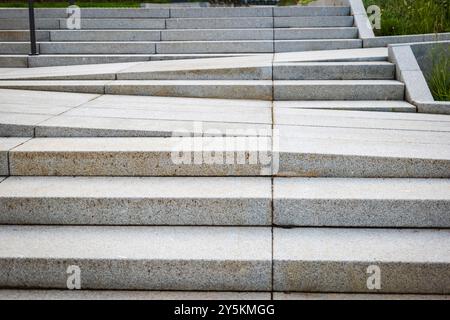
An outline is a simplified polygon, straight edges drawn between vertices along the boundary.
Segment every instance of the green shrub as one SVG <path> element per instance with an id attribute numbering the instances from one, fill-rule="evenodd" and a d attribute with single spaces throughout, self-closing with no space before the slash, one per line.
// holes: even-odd
<path id="1" fill-rule="evenodd" d="M 397 35 L 416 34 L 431 33 L 450 32 L 450 0 L 363 0 L 366 6 L 366 8 L 371 5 L 376 5 L 380 7 L 382 11 L 381 22 L 381 30 L 374 30 L 377 35 Z"/>
<path id="2" fill-rule="evenodd" d="M 432 53 L 431 62 L 432 60 L 432 67 L 431 71 L 429 75 L 427 75 L 427 80 L 431 91 L 435 99 L 439 101 L 450 101 L 450 52 L 441 50 L 437 50 Z"/>

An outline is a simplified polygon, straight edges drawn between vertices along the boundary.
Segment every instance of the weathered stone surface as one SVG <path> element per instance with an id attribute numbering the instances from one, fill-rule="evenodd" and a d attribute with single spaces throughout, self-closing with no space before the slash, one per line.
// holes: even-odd
<path id="1" fill-rule="evenodd" d="M 448 294 L 450 290 L 450 278 L 448 271 L 450 260 L 449 248 L 450 244 L 450 234 L 449 230 L 365 229 L 296 228 L 294 229 L 274 229 L 274 291 L 342 292 L 357 292 L 439 294 Z M 368 279 L 374 272 L 367 273 L 368 266 L 379 266 L 382 287 L 378 290 L 370 290 L 367 285 Z"/>
<path id="2" fill-rule="evenodd" d="M 307 16 L 302 18 L 296 17 L 274 17 L 274 28 L 294 28 L 313 27 L 353 27 L 353 16 L 336 16 L 332 17 L 326 16 Z"/>
<path id="3" fill-rule="evenodd" d="M 395 71 L 395 67 L 393 64 L 386 62 L 315 62 L 298 62 L 296 63 L 275 63 L 273 67 L 273 79 L 276 80 L 358 80 L 362 79 L 367 80 L 381 80 L 394 79 Z"/>
<path id="4" fill-rule="evenodd" d="M 330 50 L 360 48 L 362 47 L 362 42 L 358 39 L 339 39 L 327 40 L 321 39 L 317 40 L 315 39 L 313 40 L 275 40 L 274 43 L 275 49 L 274 47 L 275 52 L 296 52 L 307 51 Z"/>
<path id="5" fill-rule="evenodd" d="M 278 80 L 273 83 L 274 89 L 274 100 L 403 100 L 405 88 L 404 84 L 398 81 L 390 80 Z"/>
<path id="6" fill-rule="evenodd" d="M 339 100 L 335 101 L 329 100 L 324 101 L 274 101 L 274 108 L 283 108 L 306 109 L 340 110 L 357 111 L 374 111 L 381 112 L 379 111 L 394 112 L 416 112 L 416 108 L 415 106 L 404 101 L 400 101 L 396 100 L 392 101 L 354 101 L 356 100 L 351 101 Z"/>
<path id="7" fill-rule="evenodd" d="M 166 29 L 233 29 L 256 28 L 273 28 L 273 17 L 246 17 L 245 19 L 239 18 L 177 18 L 171 19 L 166 21 Z"/>
<path id="8" fill-rule="evenodd" d="M 271 211 L 271 180 L 267 178 L 200 178 L 196 177 L 154 178 L 50 177 L 11 177 L 0 185 L 0 224 L 77 225 L 228 225 L 232 226 L 259 225 L 270 225 L 272 220 Z"/>
<path id="9" fill-rule="evenodd" d="M 447 145 L 414 143 L 367 141 L 337 139 L 299 138 L 280 139 L 279 169 L 278 174 L 285 176 L 318 177 L 362 177 L 375 178 L 388 177 L 423 178 L 450 178 L 450 150 Z"/>
<path id="10" fill-rule="evenodd" d="M 268 292 L 214 292 L 210 291 L 206 292 L 192 291 L 145 291 L 97 290 L 10 290 L 0 290 L 0 299 L 5 300 L 95 300 L 236 300 L 270 300 L 272 295 Z"/>
<path id="11" fill-rule="evenodd" d="M 290 40 L 313 39 L 348 39 L 357 38 L 358 34 L 357 28 L 353 27 L 346 27 L 324 28 L 275 28 L 273 31 L 275 40 Z"/>
<path id="12" fill-rule="evenodd" d="M 50 80 L 32 81 L 24 80 L 20 81 L 10 80 L 0 80 L 0 88 L 6 89 L 29 90 L 46 91 L 61 92 L 84 93 L 97 94 L 101 94 L 105 93 L 105 86 L 109 81 L 95 80 L 88 80 L 84 81 L 78 80 L 72 80 L 64 81 Z"/>
<path id="13" fill-rule="evenodd" d="M 415 300 L 450 300 L 450 295 L 422 294 L 388 294 L 366 293 L 348 293 L 346 294 L 342 293 L 338 294 L 334 293 L 283 293 L 275 292 L 273 299 L 276 300 Z"/>
<path id="14" fill-rule="evenodd" d="M 67 288 L 67 267 L 74 264 L 81 269 L 82 289 L 163 290 L 205 290 L 228 291 L 271 291 L 271 228 L 171 227 L 50 227 L 0 226 L 0 238 L 3 243 L 7 241 L 9 245 L 0 247 L 0 269 L 9 271 L 0 273 L 0 285 L 4 288 Z"/>
<path id="15" fill-rule="evenodd" d="M 152 54 L 156 52 L 155 46 L 154 42 L 135 41 L 133 42 L 48 42 L 40 44 L 40 52 L 43 54 L 107 54 L 111 53 L 118 54 Z"/>
<path id="16" fill-rule="evenodd" d="M 51 41 L 61 42 L 62 41 L 124 41 L 128 42 L 135 41 L 157 41 L 161 40 L 161 31 L 157 30 L 59 30 L 57 31 L 50 31 L 50 35 Z"/>
<path id="17" fill-rule="evenodd" d="M 161 41 L 216 41 L 239 40 L 273 40 L 273 30 L 270 28 L 262 28 L 260 29 L 200 29 L 191 30 L 193 29 L 177 30 L 161 30 Z"/>
<path id="18" fill-rule="evenodd" d="M 176 97 L 209 98 L 225 99 L 229 98 L 236 99 L 247 99 L 272 100 L 272 81 L 264 80 L 216 80 L 212 81 L 204 80 L 193 80 L 189 81 L 173 80 L 168 81 L 158 80 L 118 80 L 106 84 L 105 90 L 105 94 L 135 95 L 146 95 L 153 96 Z M 0 87 L 4 86 L 0 80 Z"/>
<path id="19" fill-rule="evenodd" d="M 274 180 L 274 223 L 279 226 L 317 226 L 350 227 L 402 227 L 425 228 L 449 228 L 450 222 L 450 180 L 434 179 L 373 179 L 323 178 L 279 178 Z"/>
<path id="20" fill-rule="evenodd" d="M 38 175 L 49 176 L 53 175 L 72 176 L 76 175 L 87 176 L 254 176 L 271 174 L 271 139 L 267 137 L 205 137 L 187 138 L 172 138 L 36 138 L 31 140 L 10 152 L 10 161 L 11 175 Z"/>
<path id="21" fill-rule="evenodd" d="M 9 174 L 9 169 L 8 152 L 12 149 L 28 140 L 27 138 L 1 138 L 0 136 L 0 176 L 8 176 Z"/>
<path id="22" fill-rule="evenodd" d="M 161 54 L 199 53 L 268 53 L 273 52 L 273 41 L 246 40 L 244 41 L 193 41 L 171 42 L 160 42 L 156 43 L 156 53 Z"/>

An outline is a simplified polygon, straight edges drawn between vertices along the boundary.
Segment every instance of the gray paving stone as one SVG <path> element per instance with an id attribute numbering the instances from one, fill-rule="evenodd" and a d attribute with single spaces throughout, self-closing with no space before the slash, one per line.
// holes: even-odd
<path id="1" fill-rule="evenodd" d="M 330 50 L 360 48 L 362 47 L 362 43 L 360 39 L 340 39 L 326 40 L 321 39 L 321 40 L 274 40 L 275 52 L 290 52 L 307 51 Z"/>
<path id="2" fill-rule="evenodd" d="M 266 137 L 227 137 L 223 138 L 213 137 L 175 137 L 171 138 L 36 138 L 31 140 L 10 152 L 9 157 L 11 175 L 62 175 L 71 176 L 75 175 L 86 176 L 233 176 L 255 176 L 271 174 L 271 139 Z"/>
<path id="3" fill-rule="evenodd" d="M 247 40 L 245 41 L 191 41 L 169 42 L 160 42 L 156 43 L 156 53 L 161 54 L 199 53 L 268 53 L 273 52 L 273 41 L 254 41 Z"/>
<path id="4" fill-rule="evenodd" d="M 75 225 L 185 225 L 270 226 L 272 219 L 271 178 L 196 178 L 179 177 L 175 178 L 113 178 L 91 177 L 87 178 L 53 177 L 11 177 L 0 185 L 0 224 Z"/>
<path id="5" fill-rule="evenodd" d="M 275 63 L 273 66 L 273 79 L 277 80 L 357 80 L 361 79 L 368 80 L 372 80 L 393 79 L 395 74 L 395 67 L 393 64 L 386 62 L 323 62 L 319 63 L 309 62 L 298 62 L 296 63 Z"/>
<path id="6" fill-rule="evenodd" d="M 8 138 L 0 137 L 0 176 L 8 176 L 9 174 L 9 167 L 8 152 L 12 149 L 28 140 L 27 138 Z"/>
<path id="7" fill-rule="evenodd" d="M 370 112 L 370 113 L 358 111 L 315 110 L 283 108 L 276 108 L 274 114 L 275 124 L 305 126 L 320 127 L 365 128 L 389 130 L 404 130 L 423 131 L 450 132 L 450 125 L 449 121 L 450 117 L 443 115 L 436 117 L 422 117 L 422 114 L 417 114 L 413 113 L 409 114 L 402 113 L 400 114 L 380 112 Z"/>
<path id="8" fill-rule="evenodd" d="M 273 8 L 273 13 L 275 17 L 293 17 L 316 16 L 348 16 L 350 13 L 350 8 L 347 6 L 308 6 L 310 7 L 302 6 L 282 6 Z"/>
<path id="9" fill-rule="evenodd" d="M 274 108 L 279 108 L 311 109 L 338 110 L 371 111 L 402 112 L 416 112 L 416 108 L 415 106 L 404 101 L 369 101 L 371 100 L 363 101 L 348 101 L 342 100 L 334 101 L 331 100 L 327 101 L 274 101 Z"/>
<path id="10" fill-rule="evenodd" d="M 293 52 L 275 53 L 274 58 L 274 62 L 309 62 L 326 61 L 330 62 L 343 61 L 386 61 L 388 57 L 388 48 L 362 48 L 360 49 L 327 50 L 311 52 Z"/>
<path id="11" fill-rule="evenodd" d="M 161 41 L 216 41 L 239 40 L 273 40 L 273 30 L 270 28 L 262 28 L 260 29 L 202 29 L 168 30 L 161 30 Z"/>
<path id="12" fill-rule="evenodd" d="M 0 67 L 6 67 L 10 68 L 13 67 L 24 68 L 28 67 L 28 56 L 26 55 L 0 55 Z"/>
<path id="13" fill-rule="evenodd" d="M 14 18 L 0 19 L 0 30 L 25 30 L 29 29 L 28 16 L 26 19 Z M 45 30 L 56 29 L 60 29 L 60 24 L 58 19 L 54 18 L 42 19 L 35 19 L 35 25 L 37 29 Z"/>
<path id="14" fill-rule="evenodd" d="M 0 42 L 0 54 L 26 54 L 30 53 L 30 43 L 28 42 Z M 39 48 L 39 43 L 38 46 Z"/>
<path id="15" fill-rule="evenodd" d="M 139 18 L 141 19 L 133 18 L 114 19 L 108 18 L 97 19 L 87 18 L 82 18 L 81 21 L 81 29 L 117 29 L 121 30 L 126 29 L 155 29 L 159 30 L 165 28 L 165 19 L 155 19 Z M 60 27 L 52 29 L 67 29 L 66 20 L 61 18 L 58 22 L 60 23 Z"/>
<path id="16" fill-rule="evenodd" d="M 368 179 L 328 178 L 279 178 L 274 180 L 274 223 L 279 226 L 318 226 L 341 227 L 391 227 L 402 228 L 406 227 L 417 228 L 449 228 L 450 222 L 450 180 L 436 179 Z"/>
<path id="17" fill-rule="evenodd" d="M 357 28 L 353 27 L 347 27 L 319 28 L 275 28 L 273 31 L 275 40 L 291 40 L 314 39 L 350 39 L 357 38 L 358 34 Z"/>
<path id="18" fill-rule="evenodd" d="M 17 80 L 0 80 L 0 88 L 7 89 L 27 90 L 42 91 L 64 92 L 75 93 L 104 94 L 105 90 L 105 85 L 111 81 L 93 80 L 77 81 L 65 80 L 67 81 L 49 80 L 32 81 L 24 80 L 21 81 Z"/>
<path id="19" fill-rule="evenodd" d="M 160 120 L 111 118 L 103 117 L 88 117 L 66 116 L 62 116 L 54 117 L 39 124 L 34 129 L 36 137 L 156 137 L 191 136 L 270 136 L 271 130 L 271 125 L 247 123 L 209 122 Z"/>
<path id="20" fill-rule="evenodd" d="M 68 93 L 48 92 L 34 91 L 18 90 L 0 89 L 0 93 L 2 97 L 1 102 L 3 104 L 15 104 L 26 105 L 35 107 L 39 106 L 50 107 L 73 107 L 78 106 L 99 97 L 99 95 L 93 94 Z"/>
<path id="21" fill-rule="evenodd" d="M 239 18 L 178 18 L 170 19 L 166 21 L 166 29 L 229 29 L 260 28 L 273 28 L 273 17 L 246 17 L 245 19 Z"/>
<path id="22" fill-rule="evenodd" d="M 45 54 L 47 55 L 30 56 L 28 59 L 30 68 L 40 67 L 57 66 L 81 65 L 90 64 L 103 64 L 133 62 L 137 62 L 150 61 L 152 54 L 83 54 Z"/>
<path id="23" fill-rule="evenodd" d="M 111 53 L 118 54 L 152 54 L 156 52 L 155 42 L 133 41 L 135 42 L 46 42 L 40 44 L 40 52 L 43 54 L 107 54 Z"/>
<path id="24" fill-rule="evenodd" d="M 127 42 L 136 41 L 157 41 L 161 40 L 161 32 L 158 30 L 59 30 L 57 31 L 50 31 L 50 35 L 51 41 L 61 42 L 62 41 L 123 41 Z"/>
<path id="25" fill-rule="evenodd" d="M 433 144 L 446 145 L 450 144 L 450 132 L 436 131 L 426 131 L 426 129 L 408 130 L 397 129 L 394 127 L 387 129 L 359 128 L 344 127 L 301 126 L 275 125 L 274 128 L 277 132 L 280 138 L 285 137 L 292 137 L 306 139 L 310 138 L 327 139 L 352 140 L 363 141 L 388 142 L 409 143 L 415 143 L 419 141 L 424 144 Z"/>
<path id="26" fill-rule="evenodd" d="M 189 81 L 173 80 L 169 81 L 149 80 L 119 80 L 106 84 L 105 94 L 166 96 L 175 97 L 212 98 L 225 99 L 229 98 L 236 99 L 247 99 L 272 100 L 272 81 L 268 81 L 260 80 L 256 81 L 248 80 L 216 80 L 212 81 L 204 80 L 193 80 Z M 0 88 L 4 84 L 0 82 Z"/>
<path id="27" fill-rule="evenodd" d="M 403 100 L 405 88 L 404 84 L 400 82 L 391 80 L 278 80 L 274 82 L 274 100 Z"/>
<path id="28" fill-rule="evenodd" d="M 208 8 L 170 8 L 170 14 L 171 18 L 210 18 L 214 17 L 218 18 L 227 17 L 241 17 L 245 18 L 252 17 L 272 17 L 272 8 L 270 7 L 215 7 L 210 7 Z"/>
<path id="29" fill-rule="evenodd" d="M 273 22 L 275 28 L 292 28 L 315 27 L 353 27 L 353 16 L 336 16 L 332 17 L 326 16 L 308 16 L 306 17 L 299 18 L 297 17 L 275 17 Z"/>
<path id="30" fill-rule="evenodd" d="M 387 294 L 365 293 L 348 293 L 344 294 L 342 293 L 338 294 L 334 293 L 282 293 L 276 292 L 272 295 L 274 300 L 415 300 L 450 300 L 450 295 L 440 295 L 432 294 L 428 295 L 410 294 Z"/>
<path id="31" fill-rule="evenodd" d="M 3 244 L 6 240 L 9 245 L 0 247 L 0 264 L 2 270 L 10 270 L 0 274 L 0 285 L 4 288 L 50 288 L 65 289 L 67 284 L 67 268 L 71 265 L 76 265 L 81 269 L 82 289 L 164 290 L 271 291 L 271 228 L 193 227 L 93 227 L 1 226 L 0 237 Z"/>
<path id="32" fill-rule="evenodd" d="M 0 112 L 0 137 L 34 137 L 34 126 L 41 122 L 46 120 L 51 117 L 51 115 L 33 114 L 10 113 L 6 112 Z"/>
<path id="33" fill-rule="evenodd" d="M 450 235 L 449 230 L 367 229 L 359 229 L 299 228 L 293 229 L 274 229 L 274 291 L 340 292 L 403 293 L 428 294 L 448 294 L 450 290 L 450 278 L 448 274 Z M 381 290 L 369 290 L 367 286 L 368 278 L 372 275 L 366 271 L 370 265 L 380 267 L 381 277 Z"/>
<path id="34" fill-rule="evenodd" d="M 383 178 L 450 178 L 450 151 L 446 144 L 431 144 L 395 142 L 363 141 L 346 139 L 290 138 L 280 139 L 279 148 L 279 167 L 278 174 L 282 176 L 315 177 L 340 177 Z"/>
<path id="35" fill-rule="evenodd" d="M 29 41 L 29 31 L 27 30 L 1 30 L 0 33 L 0 41 L 5 41 L 6 42 L 13 41 L 22 42 Z M 48 31 L 43 31 L 37 30 L 36 33 L 36 37 L 37 41 L 49 41 L 50 39 L 50 32 Z"/>
<path id="36" fill-rule="evenodd" d="M 190 291 L 145 291 L 105 290 L 18 290 L 0 290 L 0 299 L 5 300 L 95 300 L 270 300 L 272 295 L 268 292 L 214 292 L 210 291 L 206 292 Z"/>

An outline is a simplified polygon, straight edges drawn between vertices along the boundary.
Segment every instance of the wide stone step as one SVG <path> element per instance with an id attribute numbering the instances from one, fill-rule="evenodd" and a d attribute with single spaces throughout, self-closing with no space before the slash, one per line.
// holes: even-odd
<path id="1" fill-rule="evenodd" d="M 317 63 L 303 63 L 275 63 L 273 67 L 273 79 L 276 80 L 367 80 L 394 79 L 395 73 L 395 65 L 388 62 L 339 62 Z"/>
<path id="2" fill-rule="evenodd" d="M 357 179 L 335 178 L 275 178 L 274 183 L 274 224 L 281 226 L 318 226 L 341 227 L 392 227 L 401 228 L 405 227 L 420 228 L 450 228 L 450 180 L 440 179 Z"/>
<path id="3" fill-rule="evenodd" d="M 271 40 L 242 40 L 238 41 L 188 41 L 156 42 L 156 52 L 159 54 L 189 54 L 193 53 L 197 54 L 208 53 L 213 53 L 217 54 L 224 53 L 272 53 L 274 50 L 274 42 Z"/>
<path id="4" fill-rule="evenodd" d="M 30 52 L 30 43 L 28 42 L 0 42 L 0 54 L 12 55 L 15 54 L 29 54 Z"/>
<path id="5" fill-rule="evenodd" d="M 118 54 L 151 54 L 155 53 L 155 42 L 137 41 L 133 42 L 43 42 L 39 44 L 40 53 L 45 54 L 107 54 L 111 53 Z"/>
<path id="6" fill-rule="evenodd" d="M 77 42 L 82 41 L 123 41 L 127 42 L 136 41 L 157 41 L 161 40 L 161 30 L 143 30 L 139 29 L 137 30 L 66 30 L 50 31 L 50 40 L 56 42 L 69 41 L 73 41 Z"/>
<path id="7" fill-rule="evenodd" d="M 257 28 L 273 28 L 273 17 L 246 17 L 244 18 L 175 18 L 166 20 L 165 28 L 168 29 L 234 29 Z"/>
<path id="8" fill-rule="evenodd" d="M 27 30 L 0 30 L 0 42 L 22 42 L 29 41 L 29 31 Z M 49 41 L 50 39 L 50 32 L 48 31 L 38 31 L 40 30 L 36 31 L 36 37 L 37 41 Z"/>
<path id="9" fill-rule="evenodd" d="M 26 19 L 14 18 L 0 19 L 0 30 L 25 30 L 29 29 L 29 22 L 28 17 Z M 47 19 L 35 19 L 35 25 L 37 29 L 49 30 L 58 29 L 60 28 L 60 23 L 59 19 L 53 18 Z M 4 10 L 0 10 L 1 13 Z M 65 24 L 66 20 L 63 20 Z"/>
<path id="10" fill-rule="evenodd" d="M 81 22 L 81 29 L 159 29 L 157 30 L 166 28 L 166 23 L 165 19 L 156 19 L 134 18 L 128 18 L 118 19 L 110 18 L 100 19 L 86 18 L 82 18 L 80 22 Z M 58 22 L 60 27 L 55 29 L 67 29 L 67 23 L 66 19 L 60 19 Z"/>
<path id="11" fill-rule="evenodd" d="M 11 149 L 20 145 L 28 140 L 28 138 L 6 138 L 0 137 L 0 176 L 0 180 L 4 180 L 1 176 L 5 176 L 9 175 L 8 154 Z"/>
<path id="12" fill-rule="evenodd" d="M 270 228 L 214 227 L 116 227 L 20 226 L 0 226 L 0 241 L 8 244 L 0 247 L 0 267 L 7 272 L 0 273 L 0 287 L 5 288 L 21 288 L 25 287 L 63 289 L 67 288 L 68 278 L 73 269 L 80 271 L 82 289 L 163 290 L 263 291 L 271 291 L 271 241 L 272 237 Z"/>
<path id="13" fill-rule="evenodd" d="M 276 17 L 293 17 L 316 16 L 345 16 L 350 15 L 350 7 L 346 6 L 278 6 L 280 7 L 275 6 L 273 9 L 273 15 Z"/>
<path id="14" fill-rule="evenodd" d="M 272 167 L 271 139 L 267 137 L 173 137 L 169 138 L 40 138 L 32 139 L 9 152 L 10 175 L 71 176 L 77 175 L 82 176 L 251 176 L 270 175 Z"/>
<path id="15" fill-rule="evenodd" d="M 450 152 L 447 144 L 423 144 L 419 141 L 415 142 L 383 141 L 369 141 L 353 139 L 326 138 L 317 138 L 283 137 L 280 141 L 278 175 L 283 176 L 318 177 L 356 177 L 379 178 L 450 178 Z"/>
<path id="16" fill-rule="evenodd" d="M 170 8 L 170 18 L 212 18 L 235 17 L 272 17 L 273 13 L 272 8 L 268 6 L 262 7 L 253 7 L 218 7 L 196 8 Z"/>
<path id="17" fill-rule="evenodd" d="M 247 99 L 272 100 L 272 81 L 266 80 L 193 80 L 189 81 L 173 80 L 123 80 L 111 81 L 91 80 L 81 81 L 69 80 L 53 81 L 49 80 L 35 81 L 7 81 L 0 81 L 0 88 L 9 89 L 32 90 L 66 92 L 131 95 L 152 96 L 181 97 L 229 99 Z"/>
<path id="18" fill-rule="evenodd" d="M 276 28 L 272 31 L 275 33 L 273 35 L 275 40 L 289 40 L 324 39 L 351 39 L 358 38 L 358 29 L 355 27 L 336 27 L 324 28 L 317 27 L 313 28 Z"/>
<path id="19" fill-rule="evenodd" d="M 111 9 L 103 8 L 81 8 L 81 16 L 84 18 L 167 18 L 170 16 L 169 9 L 165 8 L 159 8 L 145 9 L 141 8 L 137 9 L 125 8 L 115 8 Z M 57 8 L 53 9 L 43 8 L 35 8 L 35 16 L 38 18 L 63 18 L 67 17 L 67 13 L 66 8 Z M 3 7 L 0 11 L 0 19 L 11 18 L 19 18 L 28 19 L 28 9 L 5 9 Z"/>
<path id="20" fill-rule="evenodd" d="M 321 39 L 319 40 L 274 40 L 274 48 L 275 52 L 294 52 L 309 51 L 328 50 L 351 49 L 362 48 L 362 40 L 358 39 Z"/>
<path id="21" fill-rule="evenodd" d="M 353 16 L 312 16 L 308 17 L 277 17 L 273 18 L 273 28 L 300 28 L 323 27 L 352 27 L 354 22 Z"/>
<path id="22" fill-rule="evenodd" d="M 0 289 L 0 300 L 94 300 L 271 300 L 271 292 L 225 292 L 203 291 L 156 291 L 105 290 L 66 290 L 68 289 L 58 290 L 54 289 L 48 290 L 43 290 L 23 289 L 19 290 L 9 289 Z M 444 300 L 450 300 L 449 296 L 426 295 L 424 296 L 410 296 L 400 295 L 397 299 L 403 298 L 407 299 Z M 371 299 L 383 298 L 377 295 Z M 335 295 L 330 295 L 330 299 L 335 298 Z M 321 294 L 317 299 L 324 298 Z M 284 296 L 279 297 L 284 299 Z M 364 297 L 368 299 L 371 297 Z"/>
<path id="23" fill-rule="evenodd" d="M 270 226 L 272 221 L 271 196 L 271 178 L 200 178 L 196 177 L 160 178 L 127 178 L 75 177 L 11 177 L 0 183 L 0 224 L 63 225 L 189 225 Z"/>
<path id="24" fill-rule="evenodd" d="M 416 293 L 450 294 L 450 279 L 448 272 L 450 261 L 450 230 L 390 229 L 295 228 L 293 229 L 274 229 L 274 291 L 283 291 L 331 292 Z"/>
<path id="25" fill-rule="evenodd" d="M 404 84 L 398 81 L 390 80 L 279 80 L 274 82 L 274 100 L 404 100 Z"/>
<path id="26" fill-rule="evenodd" d="M 331 110 L 365 111 L 375 111 L 398 112 L 416 112 L 416 107 L 413 105 L 405 101 L 369 101 L 371 100 L 362 101 L 352 100 L 354 101 L 342 100 L 327 100 L 323 101 L 274 101 L 274 108 L 292 108 L 296 109 Z"/>

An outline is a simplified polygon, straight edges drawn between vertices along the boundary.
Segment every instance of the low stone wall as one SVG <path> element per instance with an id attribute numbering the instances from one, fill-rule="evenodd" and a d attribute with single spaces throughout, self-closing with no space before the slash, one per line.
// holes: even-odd
<path id="1" fill-rule="evenodd" d="M 389 45 L 389 60 L 396 64 L 396 76 L 397 80 L 404 82 L 406 87 L 406 100 L 416 106 L 419 112 L 424 113 L 450 114 L 450 102 L 435 101 L 430 90 L 425 76 L 431 73 L 432 67 L 432 54 L 440 55 L 444 54 L 450 56 L 450 41 L 442 41 L 440 42 L 429 42 L 405 44 L 399 44 Z"/>

